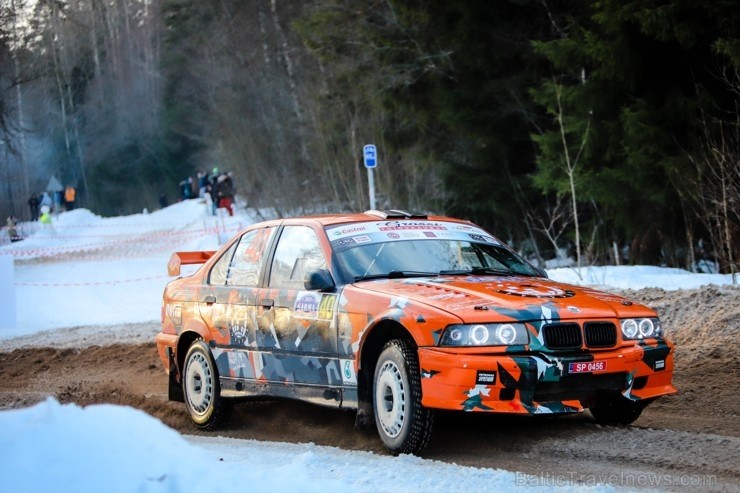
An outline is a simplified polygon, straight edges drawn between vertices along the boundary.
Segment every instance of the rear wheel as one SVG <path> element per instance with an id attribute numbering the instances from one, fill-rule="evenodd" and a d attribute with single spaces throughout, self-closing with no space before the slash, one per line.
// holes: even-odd
<path id="1" fill-rule="evenodd" d="M 201 338 L 192 343 L 185 357 L 182 379 L 182 383 L 185 403 L 192 420 L 199 429 L 212 430 L 225 423 L 229 419 L 231 408 L 231 403 L 221 397 L 218 372 L 209 347 Z"/>
<path id="2" fill-rule="evenodd" d="M 386 446 L 393 454 L 419 454 L 426 446 L 431 435 L 433 420 L 432 411 L 421 406 L 421 384 L 419 367 L 415 349 L 409 341 L 398 339 L 387 342 L 378 359 L 374 376 L 373 391 L 374 414 L 379 435 Z"/>
<path id="3" fill-rule="evenodd" d="M 628 426 L 640 417 L 641 413 L 650 401 L 633 401 L 624 397 L 620 396 L 601 400 L 589 409 L 596 422 L 601 425 L 620 426 Z"/>

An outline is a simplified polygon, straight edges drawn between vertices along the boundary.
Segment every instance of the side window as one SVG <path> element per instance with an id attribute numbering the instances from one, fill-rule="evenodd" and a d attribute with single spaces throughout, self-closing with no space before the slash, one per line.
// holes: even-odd
<path id="1" fill-rule="evenodd" d="M 326 261 L 315 232 L 311 228 L 303 226 L 286 226 L 282 232 L 275 253 L 273 263 L 271 268 L 269 286 L 273 288 L 290 289 L 304 289 L 304 274 L 312 269 L 326 268 Z"/>
<path id="2" fill-rule="evenodd" d="M 238 242 L 229 248 L 218 260 L 211 269 L 208 280 L 209 284 L 222 286 L 226 284 L 229 266 Z"/>
<path id="3" fill-rule="evenodd" d="M 276 228 L 264 228 L 247 232 L 241 239 L 237 247 L 227 275 L 226 284 L 239 286 L 256 287 L 259 281 L 259 276 L 263 266 L 267 248 Z"/>

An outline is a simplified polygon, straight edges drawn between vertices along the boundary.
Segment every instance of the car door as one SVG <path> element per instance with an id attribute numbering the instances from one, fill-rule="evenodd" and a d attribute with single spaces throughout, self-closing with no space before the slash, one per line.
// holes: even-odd
<path id="1" fill-rule="evenodd" d="M 259 287 L 264 270 L 269 249 L 276 227 L 268 227 L 248 231 L 226 251 L 214 265 L 209 273 L 207 286 L 201 294 L 200 307 L 201 316 L 210 328 L 214 338 L 215 345 L 213 349 L 220 375 L 224 377 L 255 379 L 259 379 L 261 364 L 257 355 L 253 354 L 262 345 L 257 328 L 257 301 Z"/>
<path id="2" fill-rule="evenodd" d="M 341 386 L 342 382 L 337 359 L 337 327 L 336 320 L 337 294 L 304 290 L 304 274 L 314 269 L 327 269 L 327 261 L 316 232 L 310 227 L 302 225 L 285 225 L 277 241 L 267 279 L 267 284 L 260 293 L 258 312 L 258 330 L 262 335 L 262 341 L 274 343 L 263 356 L 265 367 L 263 371 L 266 378 L 272 381 L 331 386 Z"/>

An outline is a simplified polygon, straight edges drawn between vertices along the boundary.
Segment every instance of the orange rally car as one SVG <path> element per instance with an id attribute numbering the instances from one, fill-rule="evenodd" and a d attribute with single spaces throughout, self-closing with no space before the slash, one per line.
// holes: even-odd
<path id="1" fill-rule="evenodd" d="M 598 423 L 627 425 L 638 418 L 643 408 L 659 396 L 673 394 L 673 344 L 666 340 L 657 312 L 616 295 L 554 282 L 489 233 L 470 222 L 394 211 L 369 211 L 362 214 L 332 215 L 276 220 L 251 225 L 216 252 L 181 252 L 173 254 L 168 267 L 170 275 L 179 275 L 182 264 L 203 264 L 194 275 L 170 281 L 163 294 L 162 330 L 156 337 L 158 351 L 169 377 L 169 398 L 184 402 L 197 427 L 211 430 L 225 422 L 234 401 L 265 396 L 298 399 L 337 408 L 356 410 L 358 426 L 374 424 L 390 452 L 419 454 L 430 439 L 434 409 L 521 414 L 561 414 L 582 412 L 587 407 Z"/>

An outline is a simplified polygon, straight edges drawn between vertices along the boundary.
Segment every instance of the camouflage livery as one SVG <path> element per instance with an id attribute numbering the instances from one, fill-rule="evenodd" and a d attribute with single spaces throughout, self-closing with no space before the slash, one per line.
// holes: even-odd
<path id="1" fill-rule="evenodd" d="M 182 398 L 180 387 L 185 354 L 194 340 L 202 339 L 210 347 L 223 397 L 280 396 L 371 413 L 373 371 L 382 346 L 391 338 L 411 341 L 418 359 L 422 407 L 432 409 L 525 414 L 557 414 L 580 412 L 598 402 L 604 394 L 621 396 L 626 401 L 647 403 L 660 396 L 672 394 L 673 346 L 663 335 L 634 340 L 624 338 L 619 323 L 628 318 L 658 320 L 655 311 L 614 294 L 554 282 L 544 277 L 509 275 L 435 275 L 395 279 L 342 280 L 335 254 L 356 244 L 466 235 L 467 240 L 501 246 L 499 241 L 473 224 L 442 217 L 385 221 L 372 214 L 288 219 L 263 223 L 245 229 L 217 253 L 174 255 L 169 268 L 178 272 L 180 263 L 205 263 L 195 275 L 170 282 L 164 293 L 161 332 L 156 338 L 158 351 L 171 380 L 170 398 Z M 335 285 L 329 289 L 271 288 L 267 278 L 276 244 L 286 226 L 301 226 L 313 230 Z M 526 344 L 473 347 L 443 346 L 440 339 L 446 328 L 459 324 L 486 324 L 507 322 L 524 324 L 529 338 Z M 243 254 L 261 266 L 256 272 L 254 286 L 209 284 L 209 274 L 219 260 L 235 250 L 240 237 L 258 229 L 256 248 Z"/>

